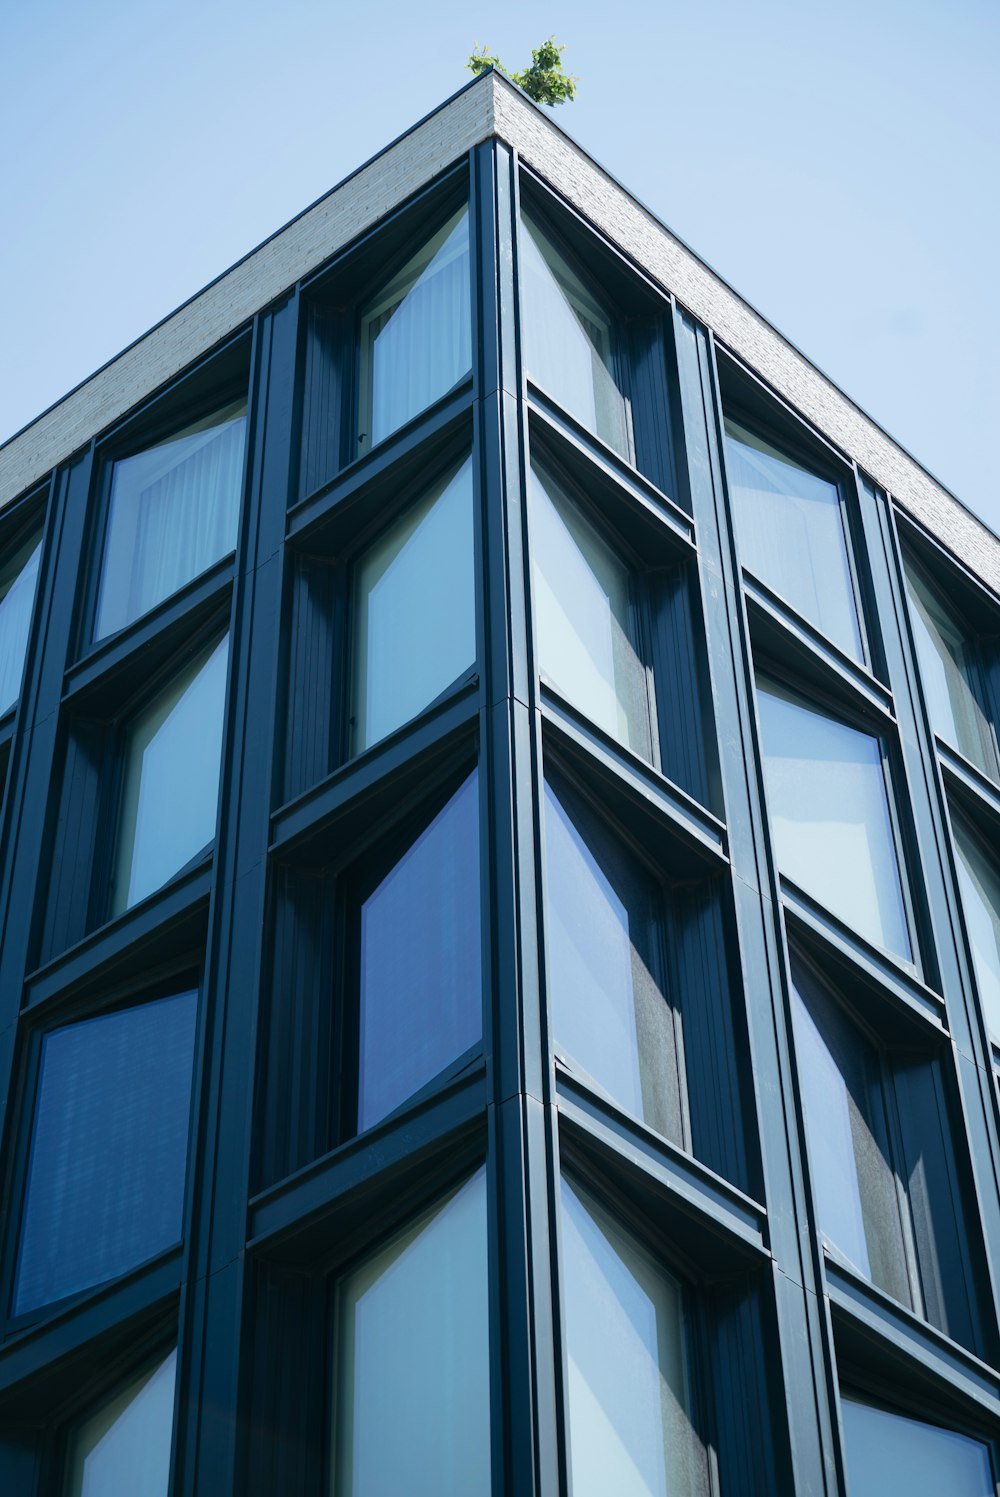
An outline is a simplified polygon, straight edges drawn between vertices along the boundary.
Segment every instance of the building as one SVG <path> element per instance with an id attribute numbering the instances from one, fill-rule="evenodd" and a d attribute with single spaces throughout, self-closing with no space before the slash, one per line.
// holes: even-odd
<path id="1" fill-rule="evenodd" d="M 1000 1035 L 1000 542 L 504 78 L 488 73 L 467 87 L 0 450 L 1 1076 L 4 1101 L 0 1489 L 5 1494 L 412 1497 L 934 1493 L 982 1497 L 1000 1478 L 1000 1121 L 996 1068 Z"/>

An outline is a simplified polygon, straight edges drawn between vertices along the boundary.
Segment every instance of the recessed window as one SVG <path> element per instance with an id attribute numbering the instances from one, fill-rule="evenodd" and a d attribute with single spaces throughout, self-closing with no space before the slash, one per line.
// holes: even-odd
<path id="1" fill-rule="evenodd" d="M 482 1039 L 482 981 L 479 850 L 478 776 L 474 771 L 382 876 L 358 909 L 358 1130 L 364 1130 L 379 1122 Z"/>
<path id="2" fill-rule="evenodd" d="M 109 1497 L 113 1494 L 128 1492 L 131 1497 L 167 1497 L 171 1457 L 177 1353 L 173 1351 L 136 1379 L 110 1401 L 78 1423 L 70 1435 L 65 1497 Z"/>
<path id="3" fill-rule="evenodd" d="M 181 1240 L 197 997 L 193 990 L 54 1029 L 42 1041 L 14 1295 L 14 1314 L 24 1313 L 119 1276 Z"/>
<path id="4" fill-rule="evenodd" d="M 849 1497 L 883 1497 L 890 1492 L 904 1492 L 911 1497 L 990 1497 L 995 1491 L 995 1477 L 989 1447 L 983 1442 L 934 1424 L 897 1414 L 847 1395 L 842 1395 L 841 1409 L 846 1459 Z"/>
<path id="5" fill-rule="evenodd" d="M 912 626 L 925 699 L 932 730 L 961 753 L 988 776 L 998 778 L 996 746 L 991 725 L 983 705 L 984 687 L 976 640 L 942 596 L 927 574 L 913 560 L 907 560 L 905 570 Z"/>
<path id="6" fill-rule="evenodd" d="M 228 635 L 196 659 L 171 685 L 134 719 L 128 730 L 111 907 L 114 915 L 122 912 L 159 888 L 203 851 L 215 837 L 228 660 Z"/>
<path id="7" fill-rule="evenodd" d="M 742 564 L 848 655 L 863 661 L 864 655 L 850 564 L 842 498 L 837 484 L 810 469 L 743 425 L 727 419 L 725 424 L 727 473 Z"/>
<path id="8" fill-rule="evenodd" d="M 629 565 L 595 527 L 549 471 L 532 464 L 530 485 L 535 621 L 539 670 L 561 694 L 599 727 L 647 760 L 653 757 L 647 673 L 640 646 L 637 580 Z"/>
<path id="9" fill-rule="evenodd" d="M 332 1497 L 361 1497 L 404 1492 L 410 1497 L 486 1497 L 491 1489 L 487 1216 L 485 1174 L 482 1170 L 357 1268 L 343 1276 L 337 1285 Z"/>
<path id="10" fill-rule="evenodd" d="M 612 1096 L 622 1107 L 674 1141 L 682 1140 L 681 1087 L 677 1057 L 676 1016 L 666 996 L 663 943 L 663 891 L 636 856 L 607 829 L 569 786 L 545 781 L 546 946 L 550 1018 L 556 1051 Z"/>
<path id="11" fill-rule="evenodd" d="M 391 733 L 420 712 L 476 663 L 475 561 L 472 465 L 469 459 L 411 507 L 361 557 L 356 567 L 354 589 L 354 655 L 352 705 L 352 751 L 357 753 Z"/>
<path id="12" fill-rule="evenodd" d="M 759 677 L 758 692 L 769 813 L 780 872 L 832 912 L 850 928 L 874 944 L 909 961 L 912 953 L 888 798 L 882 739 L 851 726 L 775 681 Z"/>
<path id="13" fill-rule="evenodd" d="M 247 402 L 239 400 L 148 448 L 116 462 L 112 471 L 109 512 L 93 638 L 102 639 L 143 615 L 235 549 L 241 500 Z"/>
<path id="14" fill-rule="evenodd" d="M 358 450 L 363 452 L 390 435 L 467 378 L 471 371 L 470 260 L 468 211 L 463 206 L 362 309 L 360 319 L 361 366 Z"/>
<path id="15" fill-rule="evenodd" d="M 0 715 L 5 714 L 17 700 L 20 694 L 37 581 L 41 550 L 41 531 L 35 531 L 0 562 Z"/>
<path id="16" fill-rule="evenodd" d="M 612 315 L 534 218 L 522 212 L 520 243 L 521 319 L 528 376 L 572 416 L 626 459 L 630 454 L 628 408 L 618 367 L 616 330 Z"/>
<path id="17" fill-rule="evenodd" d="M 590 1194 L 564 1177 L 561 1183 L 561 1270 L 568 1422 L 568 1463 L 574 1497 L 601 1497 L 624 1493 L 653 1497 L 703 1497 L 709 1490 L 704 1451 L 694 1431 L 688 1362 L 685 1294 L 680 1284 Z"/>
<path id="18" fill-rule="evenodd" d="M 952 823 L 963 912 L 972 954 L 976 984 L 989 1032 L 994 1042 L 1000 1046 L 1000 868 L 967 818 L 953 808 Z"/>

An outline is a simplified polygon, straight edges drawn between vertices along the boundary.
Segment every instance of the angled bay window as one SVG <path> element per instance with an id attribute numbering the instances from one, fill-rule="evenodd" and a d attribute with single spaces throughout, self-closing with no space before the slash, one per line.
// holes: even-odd
<path id="1" fill-rule="evenodd" d="M 890 810 L 883 739 L 854 727 L 772 679 L 758 675 L 758 701 L 769 813 L 780 872 L 868 941 L 910 962 L 913 956 L 897 851 Z"/>
<path id="2" fill-rule="evenodd" d="M 976 984 L 988 1031 L 995 1045 L 1000 1045 L 1000 872 L 995 855 L 967 818 L 953 806 L 951 816 L 962 908 L 972 957 Z"/>
<path id="3" fill-rule="evenodd" d="M 177 1354 L 175 1349 L 132 1381 L 111 1400 L 78 1422 L 69 1435 L 65 1497 L 109 1497 L 112 1493 L 129 1491 L 130 1497 L 167 1497 L 171 1457 Z"/>
<path id="4" fill-rule="evenodd" d="M 423 710 L 476 663 L 476 594 L 472 464 L 469 458 L 408 509 L 357 561 L 354 578 L 354 655 L 352 675 L 351 749 L 355 754 L 386 736 Z"/>
<path id="5" fill-rule="evenodd" d="M 224 722 L 229 645 L 227 636 L 204 652 L 130 723 L 127 734 L 111 903 L 112 914 L 118 914 L 154 892 L 200 854 L 215 837 Z"/>
<path id="6" fill-rule="evenodd" d="M 331 1497 L 372 1497 L 378 1493 L 407 1493 L 414 1497 L 487 1497 L 491 1487 L 487 1217 L 485 1171 L 480 1171 L 361 1264 L 341 1277 L 337 1285 Z"/>
<path id="7" fill-rule="evenodd" d="M 469 214 L 464 206 L 362 307 L 360 315 L 360 379 L 358 451 L 367 451 L 449 392 L 471 374 L 471 300 Z"/>
<path id="8" fill-rule="evenodd" d="M 997 1471 L 989 1444 L 945 1427 L 899 1414 L 844 1391 L 841 1398 L 841 1417 L 844 1436 L 848 1497 L 883 1497 L 888 1491 L 906 1492 L 911 1497 L 991 1497 L 996 1489 Z"/>
<path id="9" fill-rule="evenodd" d="M 182 1230 L 197 998 L 190 990 L 53 1029 L 42 1038 L 13 1299 L 13 1314 L 24 1314 L 122 1275 L 180 1242 Z"/>
<path id="10" fill-rule="evenodd" d="M 0 558 L 0 716 L 4 715 L 16 702 L 20 693 L 41 555 L 41 529 L 37 528 L 19 541 L 13 549 Z"/>
<path id="11" fill-rule="evenodd" d="M 111 477 L 109 506 L 93 638 L 98 641 L 139 618 L 236 548 L 241 497 L 246 425 L 246 401 L 231 403 L 152 446 L 114 462 Z"/>
<path id="12" fill-rule="evenodd" d="M 838 483 L 808 467 L 744 425 L 728 418 L 725 423 L 727 473 L 742 564 L 848 655 L 860 661 L 864 654 L 849 553 L 844 504 Z"/>

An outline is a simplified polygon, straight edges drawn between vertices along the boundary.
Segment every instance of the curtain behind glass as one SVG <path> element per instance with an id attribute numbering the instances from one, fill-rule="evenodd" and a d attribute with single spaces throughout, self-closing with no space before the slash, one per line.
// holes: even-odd
<path id="1" fill-rule="evenodd" d="M 972 954 L 977 988 L 989 1031 L 995 1043 L 1000 1044 L 1000 869 L 987 855 L 972 828 L 960 814 L 952 810 L 952 822 L 963 911 Z"/>
<path id="2" fill-rule="evenodd" d="M 44 1038 L 34 1115 L 13 1309 L 18 1314 L 119 1276 L 173 1245 L 181 1238 L 197 994 L 189 992 L 57 1029 Z"/>
<path id="3" fill-rule="evenodd" d="M 907 1497 L 994 1497 L 996 1490 L 988 1447 L 984 1443 L 940 1427 L 886 1411 L 844 1395 L 841 1402 L 848 1483 L 848 1497 L 886 1497 L 892 1493 L 905 1493 Z"/>
<path id="4" fill-rule="evenodd" d="M 520 246 L 521 317 L 525 347 L 525 363 L 530 377 L 571 415 L 626 459 L 630 456 L 626 401 L 614 372 L 612 320 L 533 219 L 522 212 Z"/>
<path id="5" fill-rule="evenodd" d="M 352 725 L 352 752 L 357 753 L 409 721 L 474 665 L 476 657 L 475 563 L 472 468 L 469 460 L 409 510 L 363 555 L 356 569 Z"/>
<path id="6" fill-rule="evenodd" d="M 727 470 L 742 564 L 848 654 L 858 660 L 864 660 L 838 486 L 813 473 L 753 433 L 729 420 L 725 421 Z"/>
<path id="7" fill-rule="evenodd" d="M 107 1497 L 127 1493 L 129 1497 L 167 1497 L 172 1441 L 176 1356 L 174 1349 L 166 1359 L 137 1379 L 115 1399 L 79 1425 L 71 1438 L 68 1464 L 67 1497 Z"/>
<path id="8" fill-rule="evenodd" d="M 342 1279 L 338 1287 L 332 1497 L 487 1497 L 491 1490 L 487 1213 L 484 1170 L 479 1173 L 360 1267 Z"/>
<path id="9" fill-rule="evenodd" d="M 4 714 L 16 701 L 20 693 L 36 588 L 41 551 L 41 536 L 36 533 L 20 547 L 0 573 L 0 715 Z"/>
<path id="10" fill-rule="evenodd" d="M 462 207 L 439 232 L 363 310 L 361 316 L 361 385 L 359 451 L 368 450 L 450 391 L 471 372 L 470 265 L 468 211 Z"/>
<path id="11" fill-rule="evenodd" d="M 138 618 L 235 548 L 242 486 L 246 417 L 246 402 L 238 402 L 187 428 L 166 441 L 115 463 L 94 638 L 100 639 Z"/>
<path id="12" fill-rule="evenodd" d="M 704 1454 L 692 1428 L 686 1363 L 684 1302 L 681 1287 L 588 1195 L 564 1178 L 561 1183 L 561 1242 L 560 1265 L 569 1412 L 568 1456 L 574 1497 L 707 1497 L 708 1485 Z"/>
<path id="13" fill-rule="evenodd" d="M 918 571 L 909 563 L 904 567 L 920 673 L 932 729 L 969 759 L 988 776 L 997 779 L 997 760 L 989 722 L 973 688 L 978 672 L 974 646 Z"/>
<path id="14" fill-rule="evenodd" d="M 558 792 L 545 780 L 545 846 L 547 983 L 556 1050 L 579 1066 L 628 1111 L 676 1142 L 682 1139 L 680 1091 L 673 1012 L 663 992 L 658 945 L 663 896 L 640 864 L 585 808 L 580 797 L 561 785 Z"/>
<path id="15" fill-rule="evenodd" d="M 758 678 L 758 701 L 764 752 L 768 808 L 781 872 L 837 915 L 849 927 L 878 946 L 911 960 L 911 949 L 889 808 L 880 739 L 840 722 L 773 681 Z"/>
<path id="16" fill-rule="evenodd" d="M 481 1039 L 482 1030 L 482 990 L 480 904 L 478 777 L 474 771 L 361 907 L 360 922 L 359 1063 L 358 1129 L 372 1127 Z"/>
<path id="17" fill-rule="evenodd" d="M 111 908 L 117 915 L 162 886 L 215 838 L 225 705 L 225 689 L 228 661 L 228 636 L 200 658 L 137 718 L 130 729 L 126 757 Z"/>

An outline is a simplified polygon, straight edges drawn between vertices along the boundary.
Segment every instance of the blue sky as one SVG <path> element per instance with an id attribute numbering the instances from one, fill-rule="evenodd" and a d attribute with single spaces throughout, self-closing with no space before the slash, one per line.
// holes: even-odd
<path id="1" fill-rule="evenodd" d="M 994 456 L 1000 389 L 994 350 L 1000 341 L 996 262 L 1000 231 L 1000 7 L 992 0 L 842 0 L 835 9 L 769 0 L 678 6 L 651 2 L 475 5 L 439 0 L 431 8 L 393 0 L 287 0 L 281 7 L 253 0 L 126 4 L 119 0 L 37 0 L 7 9 L 0 27 L 0 440 L 11 434 L 467 80 L 462 64 L 475 42 L 485 43 L 516 68 L 549 31 L 567 44 L 566 63 L 582 80 L 579 99 L 554 117 L 961 499 L 1000 531 L 1000 488 Z"/>

